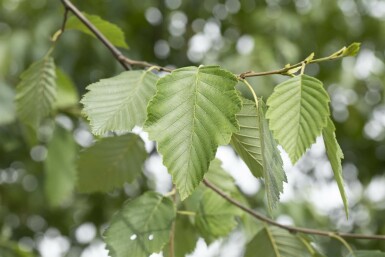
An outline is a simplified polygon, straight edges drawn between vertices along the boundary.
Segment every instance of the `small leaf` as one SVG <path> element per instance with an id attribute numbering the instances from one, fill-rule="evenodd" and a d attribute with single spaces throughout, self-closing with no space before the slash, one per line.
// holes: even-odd
<path id="1" fill-rule="evenodd" d="M 141 173 L 143 164 L 147 156 L 143 141 L 140 137 L 134 134 L 128 134 L 123 136 L 103 138 L 94 145 L 80 153 L 80 156 L 78 162 L 78 188 L 80 192 L 95 192 L 97 191 L 106 192 L 115 188 L 120 187 L 126 182 L 132 182 Z"/>
<path id="2" fill-rule="evenodd" d="M 57 125 L 52 138 L 47 147 L 48 151 L 47 157 L 44 163 L 45 177 L 45 181 L 44 188 L 49 204 L 53 206 L 58 206 L 70 197 L 75 187 L 76 173 L 76 167 L 75 163 L 76 157 L 76 144 L 73 138 L 72 133 Z"/>
<path id="3" fill-rule="evenodd" d="M 102 34 L 115 46 L 124 48 L 128 49 L 128 45 L 125 41 L 125 36 L 123 31 L 116 25 L 102 19 L 96 15 L 91 15 L 83 12 L 83 14 Z M 96 36 L 75 16 L 71 16 L 68 20 L 66 24 L 66 30 L 74 29 L 82 32 L 96 38 Z"/>
<path id="4" fill-rule="evenodd" d="M 344 56 L 353 56 L 357 55 L 358 51 L 359 53 L 361 43 L 354 42 L 345 49 L 344 48 L 343 55 Z"/>
<path id="5" fill-rule="evenodd" d="M 307 63 L 311 62 L 314 58 L 314 52 L 313 52 L 303 61 L 306 63 Z"/>
<path id="6" fill-rule="evenodd" d="M 226 236 L 236 227 L 237 223 L 235 217 L 241 215 L 241 210 L 236 207 L 225 200 L 220 196 L 214 192 L 210 190 L 206 189 L 202 195 L 197 213 L 195 219 L 196 225 L 206 242 L 211 242 L 219 237 Z"/>
<path id="7" fill-rule="evenodd" d="M 267 101 L 269 108 L 266 114 L 268 120 L 269 118 L 270 128 L 278 142 L 285 149 L 294 165 L 298 160 L 315 141 L 317 136 L 321 134 L 322 130 L 327 124 L 327 118 L 329 114 L 329 96 L 323 87 L 322 82 L 312 77 L 305 75 L 301 75 L 290 79 L 278 85 Z"/>
<path id="8" fill-rule="evenodd" d="M 237 80 L 234 75 L 216 66 L 201 66 L 199 67 L 188 67 L 175 70 L 170 74 L 158 80 L 156 94 L 149 104 L 148 109 L 148 115 L 145 125 L 145 130 L 149 133 L 150 139 L 157 141 L 159 151 L 163 156 L 164 164 L 172 176 L 182 200 L 189 196 L 202 180 L 208 169 L 210 161 L 214 159 L 218 145 L 224 145 L 229 143 L 232 133 L 239 129 L 235 115 L 241 109 L 241 102 L 235 88 Z"/>
<path id="9" fill-rule="evenodd" d="M 105 233 L 105 240 L 107 244 L 107 248 L 111 257 L 131 256 L 140 257 L 147 257 L 153 253 L 160 252 L 164 246 L 169 240 L 169 236 L 172 223 L 175 218 L 175 206 L 171 200 L 154 192 L 146 192 L 145 194 L 131 201 L 127 202 L 124 206 L 112 219 L 111 224 Z"/>
<path id="10" fill-rule="evenodd" d="M 49 56 L 45 56 L 44 58 L 34 63 L 25 71 L 20 76 L 21 80 L 16 89 L 16 100 L 17 114 L 22 122 L 35 128 L 37 128 L 42 120 L 43 119 L 48 116 L 51 111 L 56 98 L 56 82 L 55 65 L 53 59 Z"/>
<path id="11" fill-rule="evenodd" d="M 93 133 L 97 135 L 103 134 L 108 131 L 130 131 L 135 125 L 142 126 L 147 114 L 147 105 L 150 99 L 155 93 L 155 85 L 158 77 L 150 71 L 126 71 L 117 76 L 108 79 L 104 79 L 87 87 L 88 91 L 81 101 L 84 105 L 84 111 L 89 118 Z"/>
<path id="12" fill-rule="evenodd" d="M 79 102 L 79 97 L 77 89 L 73 83 L 69 76 L 60 69 L 56 68 L 57 80 L 57 102 L 55 103 L 55 107 L 58 108 L 64 108 L 74 106 L 78 104 Z"/>
<path id="13" fill-rule="evenodd" d="M 14 101 L 13 101 L 15 94 L 14 90 L 12 89 L 8 86 L 7 85 L 0 82 L 0 126 L 3 125 L 11 123 L 15 120 L 16 116 L 16 113 Z"/>
<path id="14" fill-rule="evenodd" d="M 215 159 L 210 163 L 209 170 L 205 175 L 205 178 L 223 191 L 234 196 L 239 194 L 239 191 L 232 176 L 225 171 L 222 167 L 222 163 L 219 159 Z"/>
<path id="15" fill-rule="evenodd" d="M 277 227 L 269 226 L 265 225 L 264 229 L 260 230 L 258 234 L 254 238 L 247 246 L 246 249 L 245 257 L 257 257 L 261 256 L 266 257 L 305 257 L 309 256 L 309 255 L 305 246 L 297 237 L 291 234 L 287 231 Z"/>
<path id="16" fill-rule="evenodd" d="M 344 189 L 342 173 L 341 160 L 344 158 L 343 153 L 336 139 L 335 132 L 335 127 L 332 121 L 329 116 L 327 126 L 322 133 L 326 150 L 327 155 L 331 164 L 332 169 L 334 174 L 334 177 L 338 185 L 339 191 L 344 204 L 346 214 L 347 218 L 349 213 L 347 197 Z"/>
<path id="17" fill-rule="evenodd" d="M 378 251 L 372 250 L 374 251 L 354 251 L 354 252 L 349 254 L 347 257 L 385 257 L 385 252 Z"/>

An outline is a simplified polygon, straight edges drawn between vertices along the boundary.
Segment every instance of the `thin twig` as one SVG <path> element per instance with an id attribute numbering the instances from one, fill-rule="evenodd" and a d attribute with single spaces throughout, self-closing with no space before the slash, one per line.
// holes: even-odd
<path id="1" fill-rule="evenodd" d="M 76 6 L 72 4 L 71 0 L 61 0 L 65 8 L 73 13 L 92 33 L 108 48 L 115 58 L 120 62 L 123 67 L 127 70 L 131 69 L 131 66 L 139 66 L 147 68 L 153 67 L 159 71 L 163 71 L 170 72 L 173 70 L 172 69 L 165 67 L 158 66 L 144 61 L 133 60 L 128 58 L 121 53 L 99 30 L 88 20 Z"/>
<path id="2" fill-rule="evenodd" d="M 338 232 L 321 230 L 313 229 L 284 225 L 266 217 L 259 213 L 245 206 L 232 198 L 225 193 L 220 189 L 208 181 L 209 180 L 204 179 L 203 182 L 206 186 L 215 192 L 223 198 L 232 204 L 236 206 L 252 216 L 257 219 L 265 222 L 271 225 L 279 227 L 288 231 L 292 233 L 300 233 L 317 235 L 319 236 L 332 237 L 332 235 L 336 235 L 340 237 L 347 238 L 359 239 L 380 240 L 385 240 L 385 235 L 371 235 L 348 233 L 342 233 Z"/>
<path id="3" fill-rule="evenodd" d="M 127 71 L 131 68 L 130 65 L 125 62 L 124 59 L 125 58 L 121 52 L 103 35 L 75 6 L 68 0 L 61 0 L 61 1 L 65 8 L 72 12 L 93 34 L 109 49 L 114 56 L 121 64 Z"/>

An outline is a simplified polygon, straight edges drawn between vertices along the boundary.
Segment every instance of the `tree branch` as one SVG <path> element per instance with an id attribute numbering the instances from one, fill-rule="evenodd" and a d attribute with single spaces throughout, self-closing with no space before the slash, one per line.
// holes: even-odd
<path id="1" fill-rule="evenodd" d="M 381 240 L 385 240 L 385 236 L 381 235 L 371 235 L 348 233 L 342 233 L 338 232 L 321 230 L 297 227 L 286 225 L 281 224 L 273 220 L 268 218 L 257 212 L 245 206 L 232 198 L 225 193 L 220 189 L 204 178 L 203 182 L 206 186 L 215 192 L 230 203 L 236 206 L 260 221 L 262 221 L 274 226 L 279 227 L 288 231 L 292 233 L 300 233 L 309 234 L 328 237 L 333 237 L 337 236 L 345 238 L 360 239 Z"/>

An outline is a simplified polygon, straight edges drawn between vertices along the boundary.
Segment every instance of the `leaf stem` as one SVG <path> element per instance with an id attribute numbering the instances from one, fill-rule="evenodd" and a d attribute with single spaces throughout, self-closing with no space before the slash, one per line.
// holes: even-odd
<path id="1" fill-rule="evenodd" d="M 241 79 L 241 80 L 249 89 L 252 94 L 256 105 L 256 109 L 258 109 L 258 100 L 255 92 L 252 86 L 248 82 L 246 79 Z"/>
<path id="2" fill-rule="evenodd" d="M 177 215 L 178 214 L 189 216 L 194 216 L 197 214 L 195 212 L 187 211 L 186 211 L 180 210 L 182 211 L 177 211 Z"/>
<path id="3" fill-rule="evenodd" d="M 300 233 L 309 234 L 327 237 L 331 238 L 331 235 L 335 235 L 344 238 L 362 239 L 375 240 L 385 240 L 385 235 L 372 235 L 349 233 L 343 233 L 323 230 L 311 229 L 307 228 L 284 225 L 266 217 L 261 214 L 242 204 L 229 196 L 220 189 L 204 178 L 203 182 L 206 186 L 215 192 L 230 203 L 236 206 L 242 210 L 249 214 L 253 217 L 257 219 L 265 222 L 269 224 L 286 230 L 292 233 Z"/>
<path id="4" fill-rule="evenodd" d="M 336 239 L 342 243 L 348 250 L 350 254 L 351 253 L 354 257 L 354 253 L 353 250 L 349 244 L 339 235 L 334 233 L 330 233 L 329 237 L 332 238 Z"/>
<path id="5" fill-rule="evenodd" d="M 169 257 L 175 257 L 175 245 L 174 247 L 175 241 L 175 218 L 172 223 L 170 232 L 169 241 L 170 241 L 169 248 Z M 177 202 L 176 195 L 176 189 L 174 184 L 171 192 L 173 192 L 172 196 L 172 200 L 174 204 L 175 207 L 176 205 L 176 200 Z"/>

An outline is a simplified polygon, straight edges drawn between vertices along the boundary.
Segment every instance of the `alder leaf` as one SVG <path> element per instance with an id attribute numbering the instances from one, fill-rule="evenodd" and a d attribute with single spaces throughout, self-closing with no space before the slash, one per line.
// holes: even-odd
<path id="1" fill-rule="evenodd" d="M 44 58 L 34 63 L 20 75 L 21 80 L 17 86 L 16 91 L 16 102 L 17 114 L 22 122 L 36 129 L 44 118 L 48 116 L 52 109 L 57 96 L 55 65 L 52 57 L 46 55 Z"/>
<path id="2" fill-rule="evenodd" d="M 14 92 L 13 88 L 12 88 L 0 81 L 0 126 L 5 125 L 11 123 L 15 120 L 16 116 L 16 114 L 15 105 L 13 100 L 15 96 L 15 92 Z"/>
<path id="3" fill-rule="evenodd" d="M 259 122 L 258 113 L 255 102 L 244 98 L 242 98 L 242 109 L 236 116 L 239 124 L 240 130 L 232 135 L 231 144 L 249 168 L 252 173 L 255 177 L 263 177 L 263 172 L 261 146 L 261 141 L 259 127 Z"/>
<path id="4" fill-rule="evenodd" d="M 344 157 L 343 153 L 336 139 L 335 132 L 335 127 L 332 121 L 329 116 L 327 126 L 323 129 L 323 133 L 322 133 L 324 141 L 327 156 L 331 164 L 332 169 L 334 174 L 334 177 L 337 183 L 343 203 L 345 208 L 347 218 L 349 213 L 347 197 L 345 191 L 343 183 L 342 170 L 341 161 Z"/>
<path id="5" fill-rule="evenodd" d="M 271 211 L 279 200 L 280 193 L 283 192 L 283 182 L 287 182 L 286 176 L 283 169 L 283 163 L 275 140 L 269 128 L 268 123 L 264 116 L 265 114 L 265 105 L 261 98 L 259 101 L 258 110 L 254 101 L 242 98 L 243 106 L 241 112 L 236 115 L 240 126 L 240 131 L 233 134 L 231 143 L 235 150 L 245 162 L 254 176 L 264 178 L 269 209 Z"/>
<path id="6" fill-rule="evenodd" d="M 188 254 L 193 252 L 196 246 L 199 236 L 197 230 L 193 224 L 189 221 L 189 216 L 183 215 L 177 215 L 175 222 L 174 243 L 174 253 L 175 257 L 183 257 Z M 170 246 L 168 243 L 163 249 L 163 256 L 170 256 Z"/>
<path id="7" fill-rule="evenodd" d="M 44 162 L 45 178 L 44 188 L 46 196 L 50 205 L 55 207 L 61 204 L 70 197 L 75 187 L 76 175 L 76 167 L 75 163 L 77 154 L 77 147 L 73 137 L 72 133 L 57 125 L 54 131 L 53 137 L 47 147 L 47 157 Z"/>
<path id="8" fill-rule="evenodd" d="M 115 46 L 128 49 L 128 45 L 125 41 L 125 36 L 123 31 L 118 26 L 114 24 L 104 20 L 96 15 L 91 15 L 83 12 L 82 14 L 110 41 Z M 68 30 L 74 29 L 82 32 L 95 38 L 97 37 L 75 16 L 71 16 L 67 21 L 65 29 Z"/>
<path id="9" fill-rule="evenodd" d="M 158 80 L 156 94 L 149 104 L 147 111 L 148 115 L 145 125 L 145 129 L 149 134 L 150 139 L 158 142 L 158 150 L 163 156 L 163 162 L 172 176 L 182 200 L 189 196 L 202 180 L 208 169 L 210 161 L 214 159 L 218 145 L 228 144 L 231 138 L 231 134 L 239 129 L 235 115 L 241 109 L 241 101 L 235 89 L 237 80 L 235 76 L 217 66 L 202 66 L 198 67 L 188 67 L 175 70 L 170 74 Z"/>
<path id="10" fill-rule="evenodd" d="M 79 101 L 79 95 L 77 89 L 73 83 L 70 77 L 60 69 L 56 68 L 57 80 L 57 100 L 55 104 L 54 104 L 56 108 L 65 108 L 78 105 Z"/>
<path id="11" fill-rule="evenodd" d="M 139 197 L 126 203 L 123 207 L 112 219 L 111 224 L 104 234 L 110 257 L 134 256 L 137 257 L 147 257 L 156 252 L 160 252 L 164 246 L 169 241 L 169 237 L 171 226 L 176 214 L 175 207 L 171 200 L 155 192 L 147 192 Z"/>
<path id="12" fill-rule="evenodd" d="M 264 179 L 269 209 L 271 211 L 275 207 L 277 202 L 279 201 L 280 195 L 283 191 L 283 182 L 287 182 L 287 178 L 283 169 L 283 162 L 279 151 L 277 147 L 277 143 L 274 138 L 269 128 L 268 122 L 265 117 L 266 108 L 264 102 L 260 99 L 258 110 L 259 125 L 261 136 L 262 163 L 264 174 Z"/>
<path id="13" fill-rule="evenodd" d="M 117 187 L 121 187 L 126 182 L 132 182 L 141 173 L 143 164 L 147 156 L 143 140 L 137 135 L 131 134 L 120 136 L 103 138 L 92 146 L 81 152 L 77 163 L 78 169 L 78 188 L 80 192 L 98 192 L 96 191 L 107 192 Z"/>
<path id="14" fill-rule="evenodd" d="M 297 162 L 298 160 L 315 141 L 317 136 L 321 134 L 322 130 L 327 124 L 327 118 L 329 115 L 329 96 L 323 87 L 322 82 L 312 77 L 305 75 L 301 75 L 290 79 L 276 86 L 272 95 L 268 98 L 267 103 L 269 107 L 266 116 L 270 124 L 270 128 L 278 142 L 287 152 L 293 164 Z"/>
<path id="15" fill-rule="evenodd" d="M 88 117 L 93 133 L 97 135 L 103 134 L 108 131 L 130 131 L 135 125 L 142 126 L 146 117 L 147 109 L 147 105 L 150 99 L 155 93 L 155 85 L 158 77 L 150 71 L 126 71 L 112 78 L 104 79 L 87 87 L 88 91 L 80 102 L 84 104 L 84 111 Z"/>
<path id="16" fill-rule="evenodd" d="M 199 202 L 199 206 L 196 215 L 195 219 L 196 225 L 200 232 L 200 234 L 208 243 L 220 237 L 228 235 L 237 225 L 236 216 L 240 216 L 242 213 L 240 209 L 226 201 L 220 196 L 216 193 L 206 188 L 203 193 Z"/>
<path id="17" fill-rule="evenodd" d="M 302 242 L 295 235 L 291 234 L 287 231 L 277 227 L 265 225 L 264 228 L 260 230 L 253 240 L 246 246 L 246 250 L 245 257 L 257 257 L 261 256 L 266 257 L 304 257 L 311 256 L 307 252 L 308 250 Z"/>

